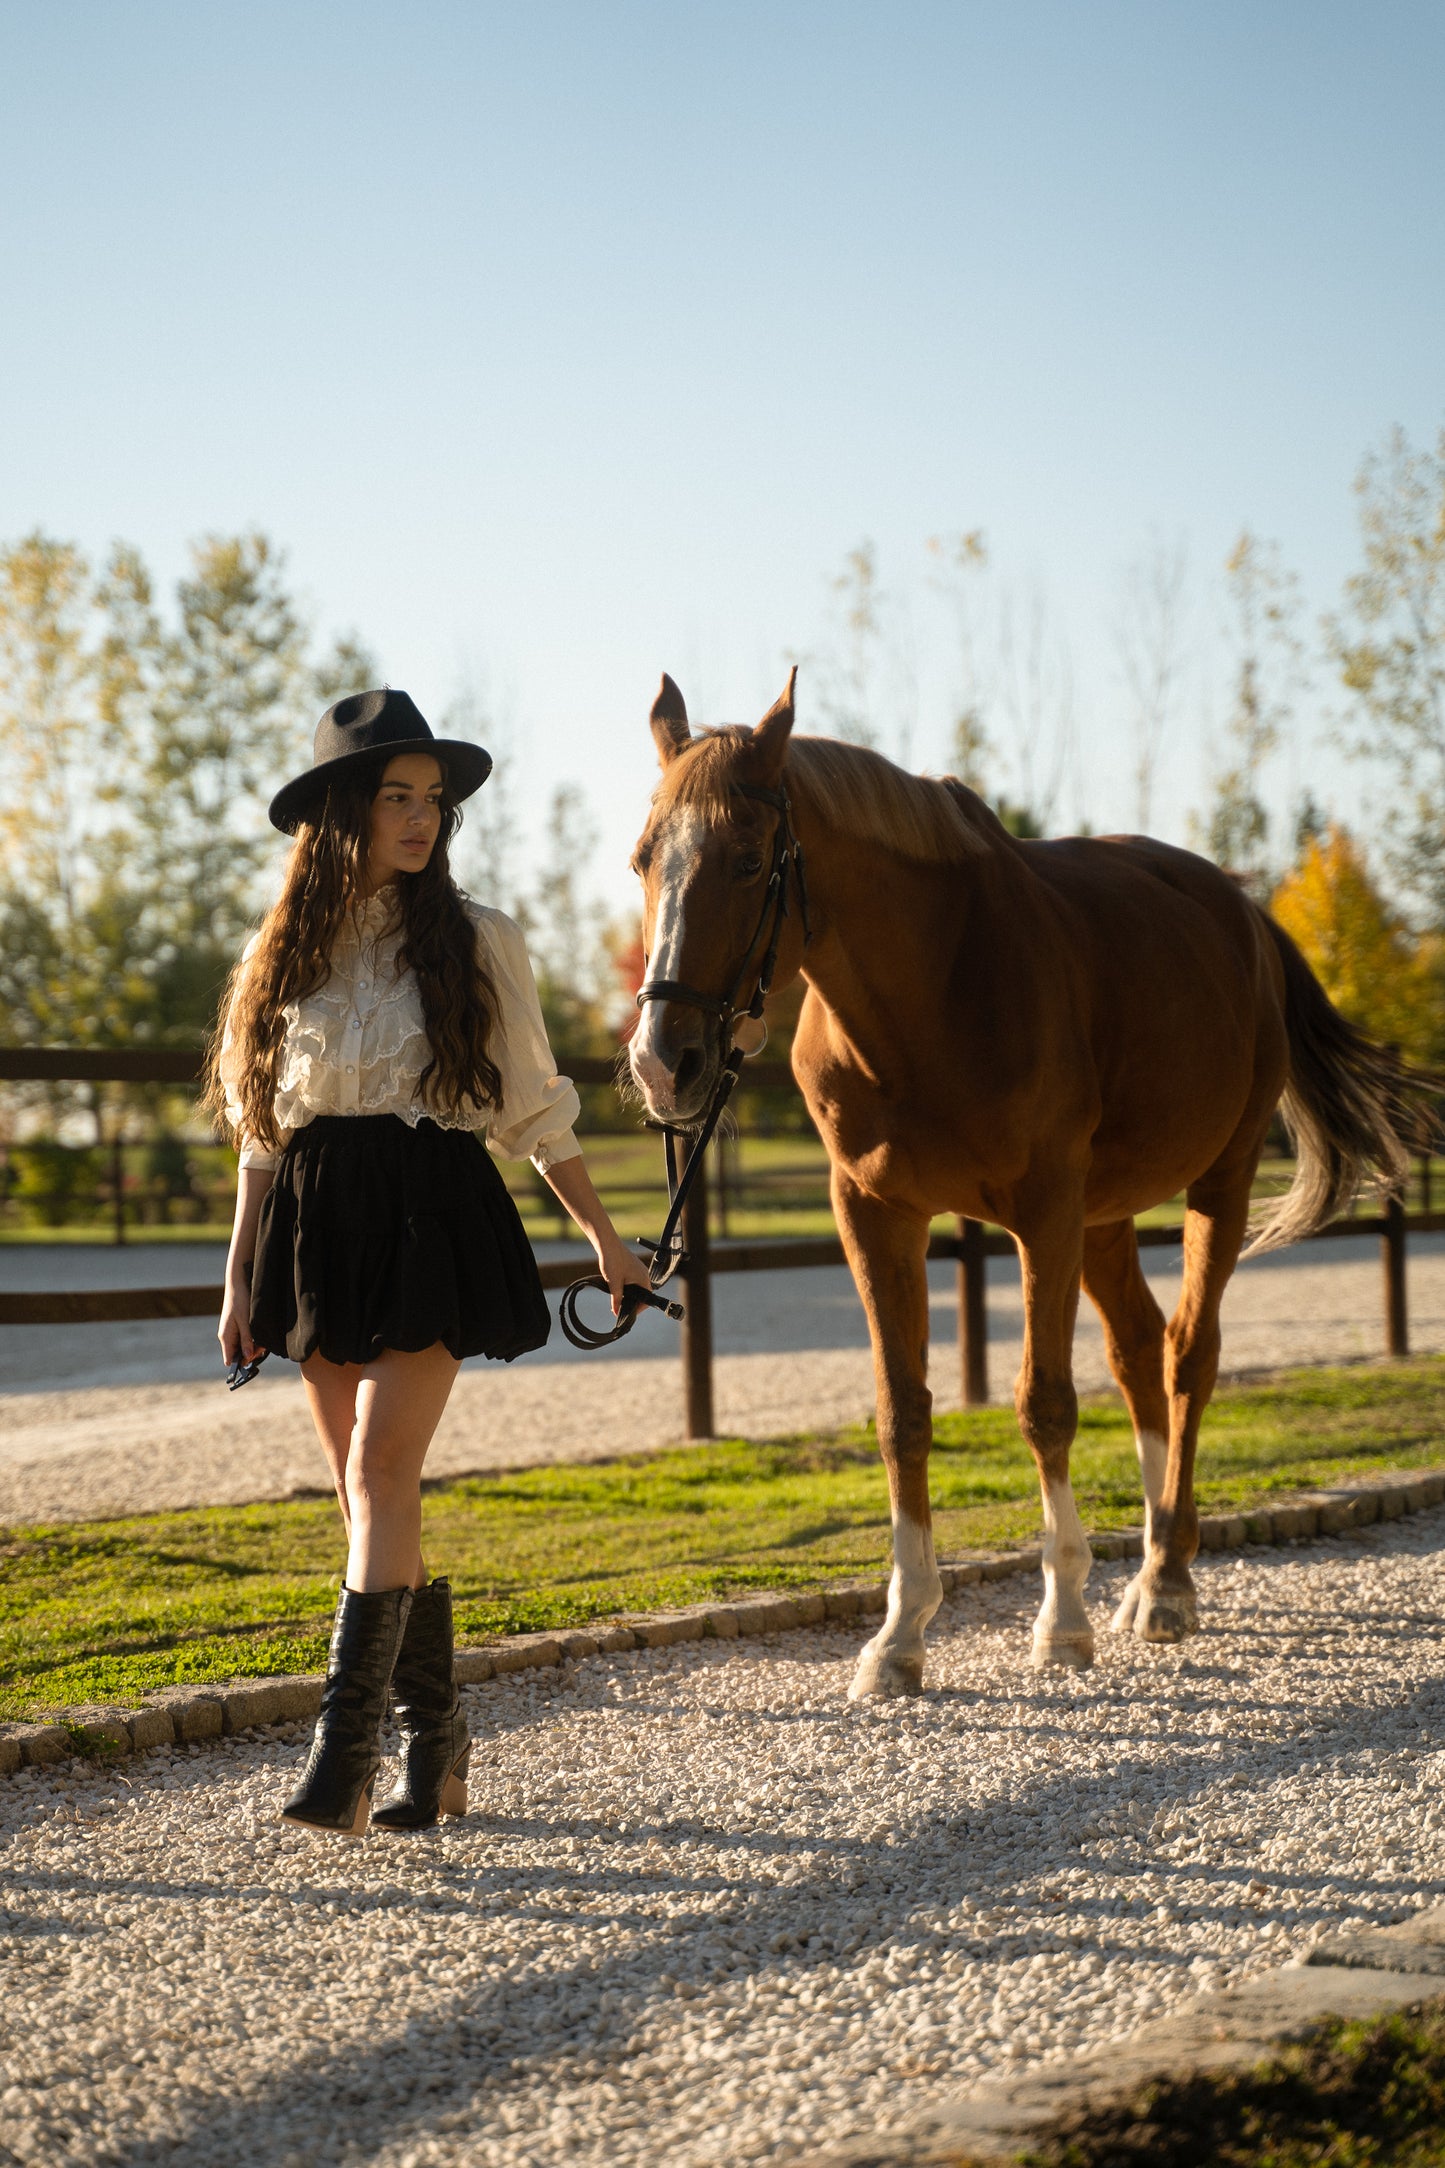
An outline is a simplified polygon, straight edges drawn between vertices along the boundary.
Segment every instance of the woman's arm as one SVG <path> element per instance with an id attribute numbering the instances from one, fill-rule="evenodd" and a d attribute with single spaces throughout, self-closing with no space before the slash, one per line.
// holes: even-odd
<path id="1" fill-rule="evenodd" d="M 628 1285 L 650 1286 L 646 1262 L 622 1243 L 597 1194 L 583 1157 L 579 1154 L 555 1162 L 544 1171 L 544 1179 L 592 1245 L 602 1274 L 607 1281 L 614 1315 L 620 1314 L 623 1289 Z"/>
<path id="2" fill-rule="evenodd" d="M 249 1364 L 262 1351 L 253 1344 L 250 1321 L 251 1295 L 249 1274 L 255 1251 L 258 1219 L 263 1201 L 272 1185 L 275 1170 L 270 1166 L 250 1165 L 239 1171 L 235 1219 L 226 1270 L 225 1294 L 218 1332 L 224 1362 L 229 1366 L 241 1354 Z"/>

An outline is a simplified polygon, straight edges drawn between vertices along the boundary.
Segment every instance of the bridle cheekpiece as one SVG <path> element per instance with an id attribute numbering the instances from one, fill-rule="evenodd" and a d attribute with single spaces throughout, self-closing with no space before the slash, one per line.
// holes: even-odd
<path id="1" fill-rule="evenodd" d="M 789 914 L 789 885 L 795 880 L 805 946 L 811 937 L 803 851 L 792 825 L 791 805 L 785 788 L 734 783 L 729 788 L 740 795 L 772 807 L 778 813 L 770 875 L 758 924 L 726 996 L 713 996 L 676 980 L 648 979 L 635 996 L 638 1008 L 653 1000 L 677 1002 L 698 1009 L 719 1020 L 726 1032 L 741 1015 L 760 1019 L 773 979 L 784 924 Z M 765 939 L 766 947 L 754 990 L 744 1008 L 738 998 L 746 983 L 750 965 Z"/>

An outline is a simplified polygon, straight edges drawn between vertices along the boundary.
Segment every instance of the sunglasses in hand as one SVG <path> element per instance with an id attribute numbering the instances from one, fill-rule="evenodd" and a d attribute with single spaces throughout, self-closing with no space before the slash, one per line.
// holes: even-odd
<path id="1" fill-rule="evenodd" d="M 268 1351 L 263 1351 L 250 1363 L 239 1357 L 226 1367 L 226 1381 L 230 1390 L 234 1391 L 252 1381 L 256 1376 L 262 1363 L 266 1360 Z"/>

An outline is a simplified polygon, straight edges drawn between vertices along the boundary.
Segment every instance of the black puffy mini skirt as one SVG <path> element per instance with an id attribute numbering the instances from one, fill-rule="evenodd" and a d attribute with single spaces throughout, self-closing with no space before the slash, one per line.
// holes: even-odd
<path id="1" fill-rule="evenodd" d="M 441 1341 L 456 1358 L 480 1355 L 507 1361 L 545 1344 L 551 1321 L 531 1245 L 501 1175 L 479 1135 L 421 1120 L 414 1128 L 394 1115 L 322 1116 L 296 1130 L 281 1154 L 261 1211 L 253 1269 L 251 1323 L 256 1343 L 300 1363 L 317 1351 L 336 1364 L 371 1362 L 382 1350 L 419 1351 Z"/>

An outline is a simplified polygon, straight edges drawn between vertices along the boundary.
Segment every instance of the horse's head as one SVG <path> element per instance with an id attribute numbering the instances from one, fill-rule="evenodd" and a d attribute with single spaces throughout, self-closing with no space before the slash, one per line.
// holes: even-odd
<path id="1" fill-rule="evenodd" d="M 630 1047 L 631 1071 L 654 1119 L 685 1123 L 701 1118 L 757 988 L 777 926 L 777 979 L 791 976 L 801 956 L 800 870 L 783 792 L 783 773 L 794 716 L 794 671 L 785 692 L 754 729 L 714 729 L 692 736 L 682 694 L 665 674 L 649 720 L 664 771 L 632 863 L 644 886 L 643 944 L 646 963 L 641 1017 Z M 788 915 L 776 912 L 779 876 Z"/>

